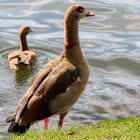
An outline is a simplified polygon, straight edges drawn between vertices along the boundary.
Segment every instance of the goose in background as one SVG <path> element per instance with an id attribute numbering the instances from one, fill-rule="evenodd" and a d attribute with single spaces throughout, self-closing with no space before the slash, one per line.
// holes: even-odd
<path id="1" fill-rule="evenodd" d="M 31 28 L 27 26 L 25 26 L 24 25 L 20 27 L 19 31 L 20 45 L 20 49 L 9 53 L 8 58 L 9 64 L 11 69 L 16 70 L 18 69 L 21 64 L 30 65 L 34 60 L 36 56 L 35 52 L 34 52 L 31 50 L 29 48 L 27 44 L 26 36 L 31 32 L 32 32 Z"/>

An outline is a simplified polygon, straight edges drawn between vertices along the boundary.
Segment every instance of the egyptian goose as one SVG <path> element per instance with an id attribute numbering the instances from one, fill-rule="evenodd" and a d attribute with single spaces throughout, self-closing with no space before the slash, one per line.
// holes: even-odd
<path id="1" fill-rule="evenodd" d="M 30 86 L 24 96 L 20 100 L 15 113 L 6 119 L 6 123 L 11 122 L 9 127 L 8 132 L 19 133 L 23 133 L 29 128 L 31 124 L 39 120 L 44 120 L 42 119 L 48 118 L 53 115 L 60 115 L 58 126 L 60 129 L 62 126 L 64 117 L 72 106 L 78 99 L 81 95 L 87 83 L 89 75 L 89 71 L 88 66 L 84 57 L 81 50 L 80 45 L 78 31 L 78 26 L 79 20 L 83 18 L 83 17 L 94 16 L 95 14 L 87 11 L 82 5 L 78 5 L 74 4 L 67 9 L 64 20 L 64 49 L 62 53 L 59 58 L 49 61 L 38 73 L 32 82 Z"/>
<path id="2" fill-rule="evenodd" d="M 29 65 L 34 61 L 35 57 L 36 56 L 34 52 L 29 49 L 27 43 L 26 39 L 26 35 L 31 32 L 33 31 L 29 28 L 31 27 L 25 26 L 24 25 L 20 27 L 19 31 L 20 45 L 20 49 L 16 51 L 14 51 L 10 53 L 9 52 L 8 59 L 10 66 L 11 69 L 17 70 L 21 64 Z"/>

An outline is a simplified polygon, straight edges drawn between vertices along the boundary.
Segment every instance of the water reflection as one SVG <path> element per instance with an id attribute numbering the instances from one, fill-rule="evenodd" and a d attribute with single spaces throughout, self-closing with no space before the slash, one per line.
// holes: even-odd
<path id="1" fill-rule="evenodd" d="M 139 60 L 140 48 L 139 50 L 140 44 L 139 36 L 140 30 L 140 24 L 139 26 L 140 16 L 139 1 L 123 0 L 113 1 L 115 0 L 95 0 L 94 2 L 91 0 L 68 0 L 64 1 L 60 0 L 39 0 L 41 1 L 34 0 L 26 1 L 28 0 L 19 1 L 15 0 L 11 2 L 10 0 L 1 0 L 0 11 L 0 79 L 0 117 L 1 115 L 0 124 L 0 135 L 2 135 L 6 132 L 7 126 L 4 121 L 6 116 L 14 111 L 18 101 L 25 92 L 26 91 L 34 76 L 44 64 L 48 62 L 49 59 L 57 57 L 61 52 L 63 48 L 63 19 L 64 13 L 69 4 L 76 3 L 84 4 L 88 9 L 95 12 L 96 16 L 93 18 L 85 18 L 80 23 L 80 33 L 81 45 L 83 52 L 86 57 L 90 67 L 90 76 L 88 84 L 84 93 L 69 113 L 66 118 L 65 126 L 69 126 L 73 124 L 82 123 L 91 123 L 100 121 L 107 118 L 114 119 L 121 116 L 128 116 L 136 114 L 140 114 L 140 93 L 139 95 L 140 87 L 140 64 Z M 8 65 L 7 56 L 10 51 L 16 50 L 19 42 L 17 31 L 22 24 L 29 25 L 35 32 L 29 37 L 28 41 L 31 49 L 32 49 L 37 53 L 38 57 L 36 63 L 32 65 L 31 69 L 29 68 L 16 72 L 11 71 Z M 53 123 L 57 121 L 57 118 L 53 117 L 51 128 L 53 127 Z"/>
<path id="2" fill-rule="evenodd" d="M 28 67 L 24 65 L 21 65 L 19 69 L 15 71 L 14 72 L 14 76 L 17 86 L 21 86 L 25 83 L 23 82 L 26 82 L 29 77 L 30 77 L 33 72 L 32 67 Z"/>

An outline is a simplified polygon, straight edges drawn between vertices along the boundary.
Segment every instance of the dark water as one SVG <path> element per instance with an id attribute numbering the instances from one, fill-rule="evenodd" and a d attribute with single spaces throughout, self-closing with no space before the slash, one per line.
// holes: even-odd
<path id="1" fill-rule="evenodd" d="M 94 11 L 97 15 L 95 17 L 85 18 L 80 23 L 80 37 L 82 50 L 89 64 L 90 70 L 90 76 L 88 84 L 80 100 L 76 103 L 67 116 L 65 120 L 65 126 L 75 125 L 73 124 L 92 123 L 97 122 L 107 118 L 112 119 L 122 116 L 128 116 L 138 114 L 140 113 L 140 45 L 140 4 L 139 0 L 105 0 L 85 0 L 64 0 L 66 1 L 58 0 L 21 0 L 23 1 L 15 0 L 0 0 L 0 135 L 5 134 L 8 126 L 4 121 L 5 117 L 14 111 L 18 101 L 25 92 L 29 85 L 33 77 L 44 64 L 51 58 L 57 57 L 63 49 L 63 19 L 66 8 L 71 4 L 76 2 L 85 5 L 90 11 Z M 32 67 L 32 69 L 26 69 L 17 73 L 10 70 L 7 60 L 7 54 L 11 51 L 17 49 L 19 40 L 17 31 L 20 25 L 29 25 L 35 32 L 29 35 L 28 38 L 29 45 L 38 55 L 38 60 Z M 53 116 L 50 128 L 55 128 L 57 118 Z"/>

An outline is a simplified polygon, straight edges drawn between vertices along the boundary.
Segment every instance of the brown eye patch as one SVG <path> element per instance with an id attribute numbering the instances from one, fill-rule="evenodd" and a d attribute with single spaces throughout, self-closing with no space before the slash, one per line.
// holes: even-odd
<path id="1" fill-rule="evenodd" d="M 84 8 L 82 6 L 78 6 L 77 11 L 77 12 L 82 13 L 84 12 Z"/>

